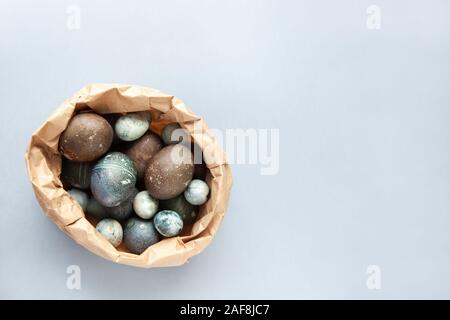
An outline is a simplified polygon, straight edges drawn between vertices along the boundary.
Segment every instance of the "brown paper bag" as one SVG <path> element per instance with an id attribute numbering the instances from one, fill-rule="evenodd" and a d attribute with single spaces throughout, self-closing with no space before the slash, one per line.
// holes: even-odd
<path id="1" fill-rule="evenodd" d="M 217 230 L 226 211 L 232 182 L 231 172 L 224 153 L 217 144 L 213 136 L 209 134 L 206 123 L 185 106 L 182 101 L 173 96 L 162 93 L 157 90 L 133 85 L 111 84 L 93 84 L 85 87 L 63 103 L 33 135 L 26 153 L 26 160 L 28 171 L 36 197 L 47 216 L 63 231 L 88 250 L 106 259 L 119 263 L 145 268 L 183 265 L 191 257 L 199 253 L 209 244 Z M 163 240 L 153 245 L 140 255 L 129 253 L 122 247 L 117 249 L 98 233 L 93 225 L 87 219 L 82 209 L 63 188 L 60 178 L 61 166 L 61 156 L 58 150 L 59 137 L 66 127 L 74 112 L 90 108 L 100 114 L 129 112 L 150 110 L 152 117 L 151 131 L 159 133 L 166 123 L 177 122 L 190 133 L 194 140 L 204 152 L 205 161 L 209 170 L 207 181 L 210 187 L 210 200 L 202 206 L 195 224 L 180 236 Z M 207 154 L 205 150 L 212 151 Z"/>

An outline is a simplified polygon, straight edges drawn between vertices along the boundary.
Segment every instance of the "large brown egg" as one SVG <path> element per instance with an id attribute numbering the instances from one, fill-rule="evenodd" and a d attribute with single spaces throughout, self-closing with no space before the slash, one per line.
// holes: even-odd
<path id="1" fill-rule="evenodd" d="M 92 161 L 98 158 L 107 152 L 111 145 L 113 140 L 113 130 L 110 124 L 102 117 L 94 113 L 82 113 L 77 115 L 76 115 L 71 119 L 67 128 L 61 135 L 59 144 L 59 148 L 61 152 L 67 159 L 77 161 Z"/>
<path id="2" fill-rule="evenodd" d="M 184 191 L 189 183 L 192 179 L 194 170 L 193 156 L 189 148 L 179 144 L 175 144 L 163 148 L 150 159 L 145 174 L 145 184 L 150 195 L 158 199 L 168 199 L 176 197 Z"/>
<path id="3" fill-rule="evenodd" d="M 135 142 L 133 144 L 126 152 L 126 155 L 133 161 L 135 168 L 137 172 L 138 179 L 143 179 L 147 165 L 150 159 L 161 149 L 163 145 L 160 137 L 150 132 L 147 133 Z"/>

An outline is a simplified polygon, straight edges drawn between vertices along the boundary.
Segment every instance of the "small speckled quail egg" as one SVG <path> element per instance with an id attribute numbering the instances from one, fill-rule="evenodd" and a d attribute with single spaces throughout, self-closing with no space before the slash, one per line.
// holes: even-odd
<path id="1" fill-rule="evenodd" d="M 150 122 L 150 112 L 136 112 L 134 113 L 129 113 L 120 117 L 115 124 L 115 132 L 120 139 L 126 141 L 133 141 L 138 139 L 146 133 L 149 128 Z"/>
<path id="2" fill-rule="evenodd" d="M 158 199 L 153 198 L 148 192 L 149 191 L 141 191 L 136 195 L 134 199 L 133 206 L 135 213 L 140 217 L 144 219 L 148 219 L 152 218 L 155 214 L 157 212 L 159 203 Z"/>
<path id="3" fill-rule="evenodd" d="M 115 247 L 119 246 L 121 244 L 123 236 L 123 232 L 121 224 L 117 221 L 113 219 L 107 218 L 98 222 L 97 227 L 96 225 L 96 230 L 101 234 Z"/>
<path id="4" fill-rule="evenodd" d="M 200 205 L 204 204 L 207 200 L 207 199 L 209 192 L 209 188 L 207 184 L 203 181 L 198 179 L 193 179 L 189 184 L 184 192 L 184 195 L 187 201 L 193 205 Z"/>

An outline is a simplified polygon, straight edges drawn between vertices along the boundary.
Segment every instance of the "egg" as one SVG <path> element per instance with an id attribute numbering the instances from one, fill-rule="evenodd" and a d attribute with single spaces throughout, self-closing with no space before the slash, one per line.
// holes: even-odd
<path id="1" fill-rule="evenodd" d="M 171 237 L 176 236 L 180 233 L 183 228 L 183 220 L 177 212 L 170 210 L 164 210 L 157 213 L 154 218 L 153 222 L 157 231 L 162 235 L 166 237 Z"/>
<path id="2" fill-rule="evenodd" d="M 77 189 L 73 188 L 75 189 L 68 190 L 68 192 L 73 199 L 78 203 L 83 210 L 84 211 L 86 210 L 88 201 L 88 196 L 84 191 Z"/>
<path id="3" fill-rule="evenodd" d="M 207 199 L 209 192 L 209 188 L 207 184 L 203 181 L 198 179 L 193 179 L 189 184 L 184 192 L 185 199 L 191 204 L 194 205 L 200 205 L 204 204 L 207 200 Z"/>
<path id="4" fill-rule="evenodd" d="M 143 178 L 145 173 L 145 170 L 150 159 L 161 149 L 163 145 L 160 137 L 153 133 L 147 132 L 143 136 L 133 143 L 131 147 L 126 151 L 126 155 L 133 161 L 137 174 L 139 180 Z"/>
<path id="5" fill-rule="evenodd" d="M 168 199 L 176 197 L 184 191 L 193 176 L 194 169 L 192 152 L 188 148 L 180 144 L 175 144 L 163 148 L 149 160 L 144 179 L 146 187 L 151 196 L 158 199 Z"/>
<path id="6" fill-rule="evenodd" d="M 108 217 L 108 213 L 106 211 L 105 207 L 102 206 L 96 199 L 91 197 L 88 201 L 86 211 L 89 215 L 97 219 L 103 219 Z"/>
<path id="7" fill-rule="evenodd" d="M 117 221 L 113 219 L 107 218 L 98 222 L 96 226 L 96 230 L 104 237 L 115 247 L 119 246 L 121 244 L 123 237 L 123 230 L 121 224 Z"/>
<path id="8" fill-rule="evenodd" d="M 138 193 L 139 192 L 135 187 L 134 189 L 130 196 L 119 204 L 118 206 L 110 207 L 106 207 L 105 210 L 109 217 L 110 217 L 117 220 L 124 220 L 128 218 L 131 214 L 133 210 L 133 201 L 135 197 Z"/>
<path id="9" fill-rule="evenodd" d="M 136 171 L 131 160 L 124 154 L 119 152 L 111 152 L 97 162 L 97 163 L 92 170 L 91 177 L 91 190 L 94 197 L 100 204 L 106 207 L 114 207 L 119 205 L 131 195 L 135 188 L 136 180 Z"/>
<path id="10" fill-rule="evenodd" d="M 136 214 L 143 219 L 149 219 L 153 217 L 156 212 L 157 212 L 159 203 L 158 199 L 153 198 L 148 192 L 149 191 L 142 191 L 138 193 L 134 199 L 133 203 L 133 207 Z"/>
<path id="11" fill-rule="evenodd" d="M 185 200 L 183 194 L 171 199 L 165 200 L 160 200 L 160 210 L 171 210 L 177 212 L 183 220 L 183 225 L 187 225 L 191 224 L 195 222 L 197 216 L 197 212 L 195 207 Z"/>
<path id="12" fill-rule="evenodd" d="M 161 133 L 161 137 L 163 141 L 166 145 L 174 144 L 182 142 L 187 142 L 189 138 L 188 139 L 189 136 L 186 130 L 182 128 L 181 127 L 178 123 L 170 123 L 164 127 Z"/>
<path id="13" fill-rule="evenodd" d="M 121 140 L 128 141 L 133 141 L 139 138 L 145 134 L 149 128 L 151 118 L 149 112 L 136 112 L 132 113 L 129 113 L 120 117 L 115 124 L 115 131 L 117 135 Z"/>
<path id="14" fill-rule="evenodd" d="M 140 254 L 146 250 L 150 246 L 156 243 L 161 239 L 153 224 L 152 220 L 145 220 L 138 218 L 133 217 L 128 220 L 125 225 L 124 232 L 124 238 L 123 236 L 124 243 L 131 253 Z"/>
<path id="15" fill-rule="evenodd" d="M 91 170 L 93 166 L 93 162 L 79 162 L 71 161 L 63 158 L 62 163 L 61 179 L 67 184 L 73 187 L 83 189 L 89 189 L 90 185 L 90 180 Z"/>
<path id="16" fill-rule="evenodd" d="M 81 113 L 74 116 L 70 121 L 67 127 L 60 137 L 59 144 L 60 151 L 67 159 L 76 161 L 85 162 L 92 161 L 100 157 L 106 153 L 112 144 L 113 138 L 113 130 L 109 123 L 102 117 L 94 113 Z"/>

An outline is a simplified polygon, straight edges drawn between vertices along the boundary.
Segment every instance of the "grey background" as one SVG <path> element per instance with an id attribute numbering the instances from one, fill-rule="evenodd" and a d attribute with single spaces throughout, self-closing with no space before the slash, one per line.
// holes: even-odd
<path id="1" fill-rule="evenodd" d="M 186 1 L 15 1 L 0 1 L 0 135 L 1 139 L 0 220 L 0 298 L 174 298 L 450 298 L 450 131 L 450 58 L 450 3 L 446 1 L 289 1 L 261 0 L 233 1 L 206 0 Z M 235 180 L 229 210 L 215 239 L 205 251 L 183 267 L 145 270 L 110 263 L 88 252 L 58 230 L 43 214 L 34 197 L 25 169 L 24 152 L 31 135 L 62 101 L 86 84 L 94 82 L 121 82 L 154 87 L 181 98 L 213 128 L 280 128 L 280 170 L 278 175 L 260 176 L 258 165 L 234 165 L 233 170 Z M 82 290 L 66 289 L 67 265 L 79 265 L 82 272 Z M 381 267 L 381 291 L 366 288 L 366 267 L 373 264 Z M 372 4 L 378 4 L 382 11 L 381 30 L 368 30 L 366 8 Z M 81 8 L 81 30 L 71 30 L 66 27 L 67 7 L 73 3 Z"/>

